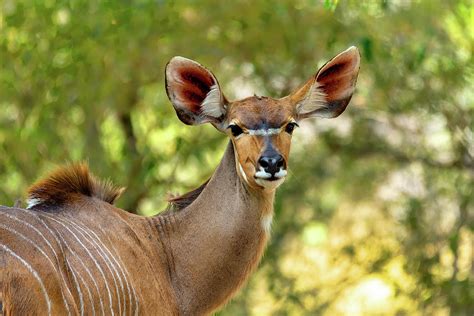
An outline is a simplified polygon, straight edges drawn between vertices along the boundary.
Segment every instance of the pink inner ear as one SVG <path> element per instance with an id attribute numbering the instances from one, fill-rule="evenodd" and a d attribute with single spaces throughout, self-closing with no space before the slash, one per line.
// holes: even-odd
<path id="1" fill-rule="evenodd" d="M 321 69 L 317 76 L 317 81 L 320 85 L 320 87 L 326 95 L 328 102 L 340 100 L 348 97 L 352 92 L 356 77 L 357 77 L 356 60 L 350 56 L 345 57 L 341 56 L 335 60 L 331 61 Z"/>
<path id="2" fill-rule="evenodd" d="M 176 81 L 172 83 L 175 96 L 183 104 L 192 112 L 198 114 L 201 110 L 200 106 L 215 83 L 215 82 L 211 75 L 195 66 L 188 66 L 190 65 L 176 68 Z"/>

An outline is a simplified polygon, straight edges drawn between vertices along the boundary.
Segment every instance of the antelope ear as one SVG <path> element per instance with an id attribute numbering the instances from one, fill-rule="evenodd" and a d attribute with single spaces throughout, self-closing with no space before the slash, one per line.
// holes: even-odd
<path id="1" fill-rule="evenodd" d="M 350 100 L 355 89 L 356 82 L 360 64 L 360 57 L 358 49 L 353 46 L 332 59 L 319 69 L 316 75 L 305 83 L 305 85 L 289 96 L 295 106 L 296 118 L 301 119 L 309 117 L 320 117 L 331 118 L 339 116 L 346 108 Z"/>
<path id="2" fill-rule="evenodd" d="M 179 119 L 186 124 L 193 125 L 210 122 L 218 128 L 225 118 L 227 101 L 222 93 L 217 80 L 213 74 L 203 66 L 196 62 L 186 58 L 177 56 L 172 58 L 167 65 L 165 73 L 166 79 L 166 89 L 168 97 L 173 105 Z"/>

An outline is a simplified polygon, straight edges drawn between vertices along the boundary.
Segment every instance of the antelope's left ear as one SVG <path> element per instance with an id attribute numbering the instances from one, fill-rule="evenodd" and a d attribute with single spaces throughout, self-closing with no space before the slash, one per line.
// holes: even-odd
<path id="1" fill-rule="evenodd" d="M 305 83 L 305 85 L 293 93 L 289 97 L 294 105 L 297 119 L 302 119 L 310 117 L 320 117 L 331 118 L 339 116 L 345 110 L 354 92 L 360 63 L 360 57 L 358 49 L 352 46 L 329 61 L 318 71 L 316 75 Z"/>
<path id="2" fill-rule="evenodd" d="M 223 94 L 215 77 L 210 71 L 195 61 L 182 57 L 177 56 L 171 59 L 166 68 L 165 73 L 167 94 L 176 112 L 179 119 L 184 123 L 190 125 L 195 125 L 210 122 L 218 129 L 222 129 L 221 124 L 225 118 L 227 101 Z"/>

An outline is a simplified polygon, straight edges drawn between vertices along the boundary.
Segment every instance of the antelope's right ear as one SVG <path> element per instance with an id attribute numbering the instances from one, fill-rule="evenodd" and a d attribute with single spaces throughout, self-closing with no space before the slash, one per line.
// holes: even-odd
<path id="1" fill-rule="evenodd" d="M 177 56 L 172 58 L 166 67 L 166 88 L 167 94 L 180 120 L 186 124 L 191 125 L 195 125 L 210 122 L 219 129 L 223 129 L 221 126 L 225 118 L 227 102 L 220 88 L 217 80 L 213 74 L 203 66 L 196 62 L 186 58 Z"/>

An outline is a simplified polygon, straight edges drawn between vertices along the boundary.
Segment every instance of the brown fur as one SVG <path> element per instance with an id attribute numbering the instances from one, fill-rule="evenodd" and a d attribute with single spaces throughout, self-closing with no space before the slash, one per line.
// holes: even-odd
<path id="1" fill-rule="evenodd" d="M 28 200 L 37 199 L 39 203 L 34 206 L 33 209 L 44 208 L 56 208 L 66 204 L 78 194 L 97 198 L 108 203 L 113 204 L 117 198 L 121 195 L 125 188 L 117 188 L 109 181 L 101 181 L 95 178 L 90 172 L 86 163 L 78 163 L 59 168 L 43 179 L 31 186 L 28 191 Z"/>
<path id="2" fill-rule="evenodd" d="M 279 128 L 289 121 L 294 115 L 294 110 L 291 104 L 286 100 L 282 100 L 265 97 L 257 97 L 253 96 L 242 100 L 236 101 L 229 107 L 228 114 L 229 118 L 237 122 L 247 129 L 257 129 L 265 127 L 268 128 Z"/>
<path id="3" fill-rule="evenodd" d="M 197 188 L 193 190 L 182 195 L 172 196 L 168 198 L 168 202 L 170 203 L 169 208 L 169 210 L 178 211 L 183 209 L 188 206 L 199 196 L 206 186 L 208 184 L 209 180 L 205 182 Z"/>

